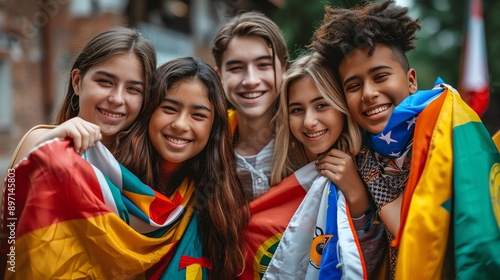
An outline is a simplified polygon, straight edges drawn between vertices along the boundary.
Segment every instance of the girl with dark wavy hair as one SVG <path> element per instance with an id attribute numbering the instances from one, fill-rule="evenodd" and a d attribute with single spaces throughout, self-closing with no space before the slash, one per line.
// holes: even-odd
<path id="1" fill-rule="evenodd" d="M 180 187 L 187 185 L 188 190 L 192 192 L 191 200 L 188 205 L 195 211 L 187 211 L 184 215 L 193 215 L 191 219 L 197 219 L 198 234 L 188 242 L 202 243 L 203 255 L 212 265 L 210 275 L 211 279 L 235 279 L 244 268 L 244 252 L 241 244 L 242 232 L 249 218 L 244 192 L 236 174 L 234 153 L 229 135 L 229 127 L 222 85 L 213 67 L 197 58 L 187 57 L 172 60 L 159 67 L 156 72 L 152 93 L 153 97 L 131 129 L 130 136 L 120 146 L 116 158 L 144 182 L 165 195 L 170 196 Z M 167 265 L 178 270 L 179 264 L 175 258 Z M 182 242 L 189 241 L 184 236 Z"/>

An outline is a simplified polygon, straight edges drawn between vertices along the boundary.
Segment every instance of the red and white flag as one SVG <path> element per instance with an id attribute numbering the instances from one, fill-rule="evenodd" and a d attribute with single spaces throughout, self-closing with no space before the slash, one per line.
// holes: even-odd
<path id="1" fill-rule="evenodd" d="M 485 112 L 489 104 L 489 88 L 488 67 L 486 49 L 486 44 L 484 28 L 482 0 L 470 0 L 469 4 L 467 30 L 464 41 L 462 56 L 459 84 L 459 91 L 464 101 L 480 116 Z"/>

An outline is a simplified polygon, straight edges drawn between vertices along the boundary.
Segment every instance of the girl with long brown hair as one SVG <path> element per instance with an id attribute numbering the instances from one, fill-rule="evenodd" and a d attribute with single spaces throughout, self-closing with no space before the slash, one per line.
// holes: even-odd
<path id="1" fill-rule="evenodd" d="M 193 212 L 188 211 L 183 215 L 192 215 L 193 219 L 197 219 L 198 234 L 188 242 L 200 242 L 203 250 L 202 254 L 212 265 L 210 275 L 211 279 L 235 279 L 244 267 L 244 251 L 241 244 L 242 232 L 249 218 L 249 213 L 246 209 L 245 194 L 236 174 L 234 153 L 229 135 L 229 127 L 222 85 L 215 71 L 211 66 L 197 58 L 187 57 L 172 60 L 159 67 L 156 72 L 152 92 L 153 98 L 146 106 L 138 122 L 131 127 L 131 136 L 123 142 L 117 153 L 117 159 L 144 182 L 165 195 L 172 195 L 178 189 L 187 185 L 188 192 L 192 192 L 189 204 Z M 171 266 L 178 270 L 179 264 L 175 258 L 168 263 L 167 274 Z M 182 257 L 181 251 L 175 256 Z"/>
<path id="2" fill-rule="evenodd" d="M 75 151 L 82 153 L 95 142 L 100 140 L 112 153 L 116 147 L 120 137 L 127 133 L 126 131 L 136 119 L 144 104 L 149 102 L 151 78 L 156 68 L 156 52 L 153 44 L 135 28 L 116 26 L 103 31 L 91 39 L 77 56 L 71 68 L 68 78 L 67 92 L 53 126 L 36 126 L 26 133 L 13 155 L 10 166 L 12 166 L 26 156 L 32 148 L 50 139 L 68 137 L 73 139 Z"/>

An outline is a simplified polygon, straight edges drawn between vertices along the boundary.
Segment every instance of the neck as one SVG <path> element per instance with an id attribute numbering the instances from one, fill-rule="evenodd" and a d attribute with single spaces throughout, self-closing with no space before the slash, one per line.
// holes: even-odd
<path id="1" fill-rule="evenodd" d="M 274 135 L 271 123 L 272 115 L 269 113 L 259 118 L 252 119 L 246 118 L 238 113 L 238 126 L 237 130 L 238 136 L 238 141 L 236 144 L 236 151 L 241 155 L 245 156 L 256 155 L 273 139 Z"/>
<path id="2" fill-rule="evenodd" d="M 182 165 L 181 163 L 172 163 L 162 159 L 161 166 L 162 175 L 162 179 L 166 187 L 169 183 L 171 178 L 172 178 L 173 174 L 179 170 Z"/>
<path id="3" fill-rule="evenodd" d="M 102 138 L 100 142 L 109 150 L 112 151 L 113 143 L 114 145 L 115 136 L 102 136 Z"/>
<path id="4" fill-rule="evenodd" d="M 306 151 L 306 155 L 308 162 L 316 161 L 319 157 L 318 155 L 307 150 Z"/>

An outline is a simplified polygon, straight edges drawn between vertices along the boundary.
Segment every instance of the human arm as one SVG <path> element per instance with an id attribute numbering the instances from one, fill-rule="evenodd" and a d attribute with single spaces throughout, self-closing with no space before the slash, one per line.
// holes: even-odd
<path id="1" fill-rule="evenodd" d="M 367 210 L 369 206 L 369 199 L 367 191 L 364 184 L 359 175 L 354 160 L 352 156 L 337 149 L 332 149 L 324 156 L 317 160 L 317 169 L 321 175 L 328 177 L 344 195 L 352 217 L 355 218 L 362 216 Z"/>
<path id="2" fill-rule="evenodd" d="M 379 213 L 380 218 L 384 223 L 391 234 L 395 237 L 397 236 L 399 229 L 400 223 L 402 199 L 402 195 L 399 195 L 397 198 L 381 207 Z"/>
<path id="3" fill-rule="evenodd" d="M 396 236 L 399 230 L 402 196 L 409 174 L 409 160 L 405 160 L 402 165 L 397 163 L 394 159 L 387 158 L 380 156 L 364 145 L 357 156 L 357 165 L 360 171 L 360 174 L 368 189 L 375 203 L 379 216 L 390 232 L 392 236 Z"/>
<path id="4" fill-rule="evenodd" d="M 16 150 L 11 161 L 11 165 L 17 164 L 22 159 L 26 157 L 33 148 L 42 143 L 51 139 L 58 138 L 71 138 L 73 141 L 75 151 L 80 154 L 93 145 L 93 144 L 101 139 L 100 127 L 92 123 L 86 121 L 78 117 L 75 117 L 58 126 L 50 127 L 52 126 L 38 126 L 31 130 L 24 136 Z"/>

